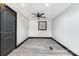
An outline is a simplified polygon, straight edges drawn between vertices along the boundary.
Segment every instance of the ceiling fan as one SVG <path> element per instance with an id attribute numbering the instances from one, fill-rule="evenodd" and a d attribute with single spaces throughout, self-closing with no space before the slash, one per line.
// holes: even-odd
<path id="1" fill-rule="evenodd" d="M 45 13 L 31 13 L 34 15 L 38 18 L 38 20 L 41 18 L 47 18 L 43 16 Z"/>

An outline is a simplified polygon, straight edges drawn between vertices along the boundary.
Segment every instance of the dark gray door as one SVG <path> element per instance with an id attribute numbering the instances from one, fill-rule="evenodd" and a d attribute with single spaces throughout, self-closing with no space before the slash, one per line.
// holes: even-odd
<path id="1" fill-rule="evenodd" d="M 13 11 L 6 7 L 2 5 L 1 8 L 1 55 L 7 55 L 12 51 L 15 49 L 15 42 L 16 44 L 15 38 L 16 40 L 15 35 L 16 31 L 15 30 L 15 19 L 16 21 L 15 17 L 15 13 Z"/>

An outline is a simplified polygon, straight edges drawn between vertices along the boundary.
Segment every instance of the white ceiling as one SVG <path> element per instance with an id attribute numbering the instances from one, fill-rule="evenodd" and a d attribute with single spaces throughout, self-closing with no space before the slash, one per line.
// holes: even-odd
<path id="1" fill-rule="evenodd" d="M 35 17 L 31 14 L 34 12 L 44 12 L 46 14 L 43 16 L 46 16 L 46 19 L 52 19 L 61 13 L 71 5 L 70 3 L 23 3 L 25 4 L 21 3 L 8 3 L 9 7 L 11 5 L 18 9 L 23 15 L 29 18 L 30 19 Z"/>

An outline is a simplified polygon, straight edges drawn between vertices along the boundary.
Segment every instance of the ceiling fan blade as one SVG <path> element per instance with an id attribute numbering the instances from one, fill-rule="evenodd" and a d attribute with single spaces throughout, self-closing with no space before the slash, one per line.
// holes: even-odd
<path id="1" fill-rule="evenodd" d="M 47 18 L 42 16 L 41 16 L 40 18 Z"/>
<path id="2" fill-rule="evenodd" d="M 33 15 L 38 16 L 36 14 L 32 13 Z"/>
<path id="3" fill-rule="evenodd" d="M 41 16 L 45 14 L 46 13 L 42 13 L 40 14 Z"/>

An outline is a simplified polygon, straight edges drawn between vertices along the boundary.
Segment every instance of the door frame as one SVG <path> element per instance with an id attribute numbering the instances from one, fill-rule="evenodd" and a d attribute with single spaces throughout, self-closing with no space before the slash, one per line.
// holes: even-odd
<path id="1" fill-rule="evenodd" d="M 7 8 L 11 10 L 11 11 L 15 13 L 15 49 L 17 46 L 17 12 L 15 11 L 4 3 L 0 3 L 0 5 L 2 5 Z M 1 43 L 1 39 L 0 41 Z M 0 9 L 1 9 L 1 8 L 0 7 Z"/>

